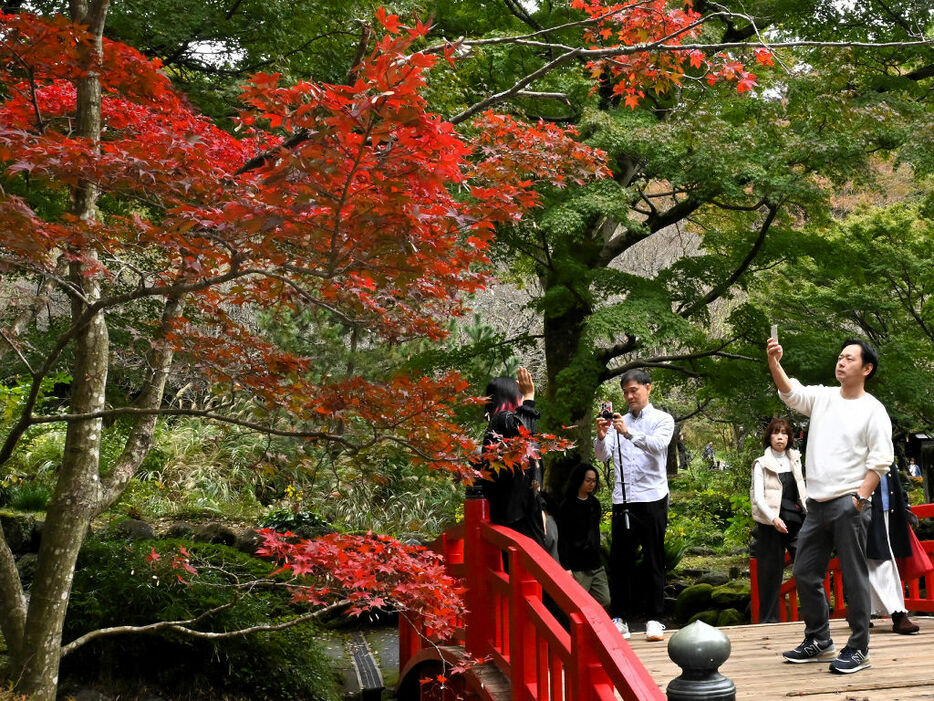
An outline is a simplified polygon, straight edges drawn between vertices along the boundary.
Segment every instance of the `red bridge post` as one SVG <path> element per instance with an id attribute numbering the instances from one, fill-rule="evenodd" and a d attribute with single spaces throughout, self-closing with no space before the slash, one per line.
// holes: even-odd
<path id="1" fill-rule="evenodd" d="M 479 487 L 469 487 L 465 496 L 464 537 L 465 541 L 464 554 L 466 589 L 464 597 L 470 623 L 465 628 L 465 648 L 468 654 L 476 658 L 485 657 L 490 653 L 490 642 L 493 638 L 493 613 L 489 604 L 489 594 L 485 591 L 487 573 L 492 555 L 501 556 L 483 540 L 482 526 L 489 522 L 489 506 Z"/>

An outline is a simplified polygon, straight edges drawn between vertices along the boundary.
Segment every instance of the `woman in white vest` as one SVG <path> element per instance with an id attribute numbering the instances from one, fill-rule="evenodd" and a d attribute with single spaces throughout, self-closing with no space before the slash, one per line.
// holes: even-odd
<path id="1" fill-rule="evenodd" d="M 794 449 L 795 442 L 791 426 L 787 420 L 775 417 L 771 420 L 764 433 L 763 442 L 766 452 L 754 462 L 751 491 L 752 516 L 757 523 L 755 551 L 758 563 L 758 577 L 759 621 L 763 623 L 779 621 L 779 591 L 783 577 L 785 550 L 794 558 L 796 538 L 806 514 L 806 492 L 799 452 Z"/>

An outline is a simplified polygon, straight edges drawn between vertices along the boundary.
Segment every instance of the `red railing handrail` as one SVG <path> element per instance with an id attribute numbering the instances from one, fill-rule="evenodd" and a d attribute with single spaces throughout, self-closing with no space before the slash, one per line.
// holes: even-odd
<path id="1" fill-rule="evenodd" d="M 902 581 L 908 592 L 905 598 L 905 606 L 908 611 L 934 612 L 934 570 L 921 577 Z M 847 611 L 843 595 L 843 586 L 841 569 L 838 558 L 834 558 L 829 563 L 828 572 L 824 585 L 831 603 L 831 618 L 844 618 Z M 782 583 L 779 592 L 779 615 L 781 621 L 798 621 L 798 600 L 795 579 L 792 577 Z M 758 574 L 758 563 L 756 558 L 750 557 L 751 603 L 752 623 L 759 623 L 759 607 L 757 580 Z M 910 507 L 919 519 L 934 518 L 934 502 Z M 926 552 L 934 559 L 934 540 L 920 541 Z M 923 596 L 920 588 L 922 580 L 925 584 Z M 786 565 L 790 563 L 790 557 L 786 554 L 785 559 Z"/>
<path id="2" fill-rule="evenodd" d="M 490 524 L 486 499 L 468 499 L 465 503 L 465 522 L 445 532 L 435 545 L 447 562 L 449 572 L 461 578 L 466 587 L 465 602 L 468 611 L 462 633 L 456 637 L 472 658 L 491 659 L 510 682 L 514 701 L 614 701 L 617 692 L 625 701 L 662 701 L 666 696 L 618 632 L 603 608 L 552 558 L 532 540 L 508 528 Z M 403 620 L 400 624 L 400 669 L 427 643 Z M 567 629 L 556 619 L 543 593 L 569 618 Z M 505 552 L 508 568 L 502 564 Z"/>

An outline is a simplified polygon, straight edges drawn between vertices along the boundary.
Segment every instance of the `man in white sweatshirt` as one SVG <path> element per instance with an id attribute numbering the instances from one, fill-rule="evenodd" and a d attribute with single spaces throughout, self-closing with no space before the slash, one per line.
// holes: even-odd
<path id="1" fill-rule="evenodd" d="M 871 345 L 861 339 L 849 339 L 843 343 L 835 368 L 835 376 L 841 387 L 806 386 L 788 377 L 780 363 L 784 351 L 775 338 L 770 338 L 767 345 L 768 364 L 781 399 L 790 407 L 810 417 L 806 454 L 806 478 L 808 513 L 798 537 L 798 549 L 794 565 L 794 574 L 805 624 L 805 640 L 795 649 L 782 654 L 786 661 L 798 663 L 832 659 L 830 667 L 831 672 L 852 673 L 870 667 L 869 654 L 870 593 L 865 550 L 866 532 L 870 518 L 870 499 L 882 475 L 887 473 L 894 456 L 890 421 L 884 406 L 865 390 L 865 383 L 878 369 L 878 355 Z M 830 636 L 828 605 L 823 586 L 832 550 L 840 559 L 851 636 L 838 656 Z"/>

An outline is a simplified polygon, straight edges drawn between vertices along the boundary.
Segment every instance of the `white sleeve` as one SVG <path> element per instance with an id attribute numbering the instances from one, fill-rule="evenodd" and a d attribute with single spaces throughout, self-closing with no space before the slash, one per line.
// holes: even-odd
<path id="1" fill-rule="evenodd" d="M 887 474 L 894 460 L 894 449 L 892 441 L 892 431 L 891 422 L 883 406 L 880 403 L 873 413 L 867 428 L 867 441 L 869 448 L 866 464 L 867 471 L 874 470 L 881 476 Z"/>
<path id="2" fill-rule="evenodd" d="M 791 387 L 791 391 L 786 394 L 780 391 L 778 393 L 781 400 L 789 407 L 809 417 L 814 405 L 818 387 L 807 387 L 801 384 L 797 379 L 791 378 L 790 381 Z"/>
<path id="3" fill-rule="evenodd" d="M 764 478 L 763 469 L 758 460 L 754 463 L 753 472 L 753 497 L 758 508 L 771 524 L 777 515 L 771 510 L 766 502 L 764 490 Z"/>
<path id="4" fill-rule="evenodd" d="M 599 437 L 595 437 L 593 445 L 594 449 L 595 458 L 600 461 L 606 461 L 611 460 L 612 456 L 610 436 L 615 434 L 614 429 L 609 429 L 607 434 L 602 441 Z"/>
<path id="5" fill-rule="evenodd" d="M 652 433 L 630 431 L 632 443 L 637 447 L 648 453 L 660 454 L 668 449 L 674 432 L 674 419 L 665 412 L 660 421 L 653 427 Z"/>

